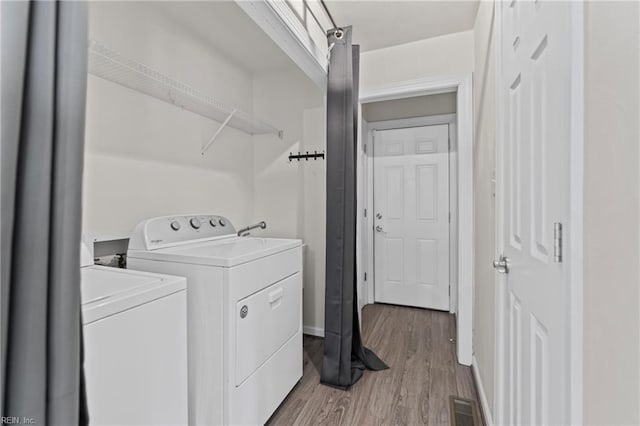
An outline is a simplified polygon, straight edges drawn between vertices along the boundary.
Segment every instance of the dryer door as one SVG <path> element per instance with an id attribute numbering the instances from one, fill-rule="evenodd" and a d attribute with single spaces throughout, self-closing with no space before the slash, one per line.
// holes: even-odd
<path id="1" fill-rule="evenodd" d="M 235 385 L 239 386 L 294 335 L 300 330 L 301 322 L 302 286 L 301 274 L 297 273 L 241 300 L 236 304 L 236 364 Z"/>

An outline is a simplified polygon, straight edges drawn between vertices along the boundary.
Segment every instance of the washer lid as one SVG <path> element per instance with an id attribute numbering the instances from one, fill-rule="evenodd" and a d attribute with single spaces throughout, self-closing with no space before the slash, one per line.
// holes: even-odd
<path id="1" fill-rule="evenodd" d="M 186 289 L 186 278 L 100 266 L 81 267 L 81 293 L 83 313 L 83 324 L 87 324 L 177 292 Z"/>
<path id="2" fill-rule="evenodd" d="M 232 237 L 217 240 L 190 244 L 150 251 L 129 250 L 128 258 L 150 259 L 195 264 L 224 267 L 231 267 L 303 245 L 301 240 L 293 239 L 261 238 L 249 237 Z"/>

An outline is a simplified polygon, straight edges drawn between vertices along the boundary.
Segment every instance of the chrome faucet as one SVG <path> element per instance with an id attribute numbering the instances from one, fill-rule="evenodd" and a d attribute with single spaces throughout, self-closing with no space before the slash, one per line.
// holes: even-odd
<path id="1" fill-rule="evenodd" d="M 237 234 L 239 236 L 245 236 L 249 235 L 249 231 L 250 231 L 257 228 L 266 229 L 267 225 L 265 221 L 262 221 L 257 223 L 243 228 L 238 231 Z"/>

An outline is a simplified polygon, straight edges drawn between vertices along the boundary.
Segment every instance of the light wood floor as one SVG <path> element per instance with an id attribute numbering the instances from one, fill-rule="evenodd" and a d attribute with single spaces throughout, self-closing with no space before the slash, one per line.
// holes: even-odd
<path id="1" fill-rule="evenodd" d="M 443 312 L 412 308 L 376 304 L 366 306 L 363 310 L 363 336 L 365 345 L 371 349 L 389 365 L 390 369 L 377 372 L 365 371 L 364 376 L 348 391 L 342 391 L 319 384 L 323 345 L 323 339 L 309 336 L 304 336 L 304 366 L 303 377 L 269 421 L 269 425 L 315 425 L 319 424 L 336 425 L 449 425 L 449 396 L 454 395 L 478 401 L 470 368 L 458 364 L 455 360 L 455 345 L 449 341 L 455 336 L 455 321 L 453 315 Z"/>

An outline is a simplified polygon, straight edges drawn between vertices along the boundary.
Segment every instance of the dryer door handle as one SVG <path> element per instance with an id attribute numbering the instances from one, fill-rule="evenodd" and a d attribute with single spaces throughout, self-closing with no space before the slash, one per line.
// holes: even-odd
<path id="1" fill-rule="evenodd" d="M 283 297 L 284 291 L 282 287 L 281 287 L 276 290 L 270 293 L 269 292 L 268 299 L 269 303 L 272 304 L 279 300 Z"/>

